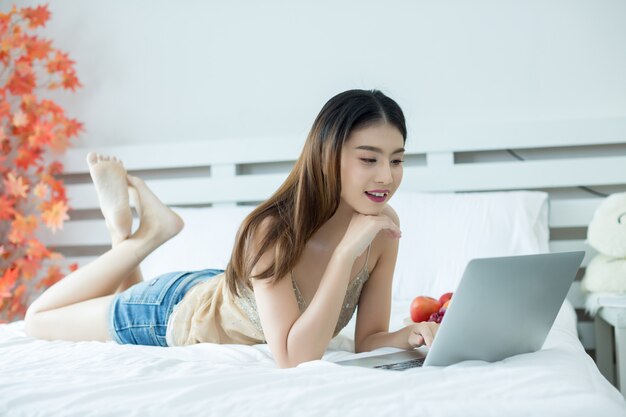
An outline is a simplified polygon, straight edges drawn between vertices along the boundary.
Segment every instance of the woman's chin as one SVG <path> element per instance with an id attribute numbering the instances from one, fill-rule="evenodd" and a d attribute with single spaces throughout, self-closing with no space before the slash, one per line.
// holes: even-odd
<path id="1" fill-rule="evenodd" d="M 342 204 L 345 204 L 345 208 L 351 208 L 354 212 L 365 215 L 369 215 L 376 216 L 382 214 L 385 206 L 386 206 L 386 202 L 380 203 L 375 203 L 368 200 L 364 201 L 363 200 L 355 201 L 352 204 L 342 198 Z"/>
<path id="2" fill-rule="evenodd" d="M 377 216 L 383 213 L 384 208 L 385 204 L 380 204 L 379 207 L 359 207 L 353 208 L 357 213 L 365 215 Z"/>

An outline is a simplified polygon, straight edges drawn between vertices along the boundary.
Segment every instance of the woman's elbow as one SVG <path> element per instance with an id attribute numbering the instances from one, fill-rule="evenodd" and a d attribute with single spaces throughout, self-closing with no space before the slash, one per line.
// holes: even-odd
<path id="1" fill-rule="evenodd" d="M 281 355 L 277 357 L 276 356 L 275 360 L 279 368 L 285 369 L 288 368 L 293 368 L 303 363 L 316 360 L 320 360 L 322 357 L 321 355 L 317 355 L 309 356 L 311 355 L 300 356 L 296 357 L 287 355 Z"/>
<path id="2" fill-rule="evenodd" d="M 277 357 L 276 362 L 279 368 L 283 369 L 292 368 L 296 367 L 302 363 L 307 362 L 307 360 L 298 359 L 294 358 L 290 358 L 285 356 L 286 357 L 278 358 Z"/>
<path id="3" fill-rule="evenodd" d="M 278 367 L 282 369 L 291 368 L 297 366 L 297 364 L 293 364 L 289 359 L 286 353 L 276 354 L 272 351 L 274 358 L 275 362 L 278 366 Z"/>
<path id="4" fill-rule="evenodd" d="M 284 369 L 293 368 L 297 366 L 297 364 L 293 364 L 288 362 L 278 362 L 277 360 L 277 364 L 280 369 Z"/>
<path id="5" fill-rule="evenodd" d="M 365 345 L 364 340 L 356 340 L 354 344 L 354 352 L 356 353 L 360 353 L 368 351 L 366 344 Z"/>
<path id="6" fill-rule="evenodd" d="M 305 362 L 316 360 L 320 360 L 324 356 L 325 349 L 316 349 L 309 344 L 311 343 L 305 343 L 301 340 L 288 337 L 285 338 L 284 343 L 278 343 L 270 344 L 270 349 L 277 365 L 281 368 L 293 368 Z"/>

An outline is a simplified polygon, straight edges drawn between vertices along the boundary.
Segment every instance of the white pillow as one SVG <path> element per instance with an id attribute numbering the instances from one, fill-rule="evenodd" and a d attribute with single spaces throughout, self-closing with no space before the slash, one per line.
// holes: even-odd
<path id="1" fill-rule="evenodd" d="M 149 280 L 163 273 L 177 271 L 188 271 L 212 268 L 224 269 L 229 261 L 237 231 L 244 219 L 255 207 L 249 206 L 236 206 L 232 207 L 190 208 L 173 207 L 174 211 L 179 214 L 185 223 L 185 227 L 179 234 L 164 244 L 146 258 L 141 265 L 142 272 L 145 280 Z"/>
<path id="2" fill-rule="evenodd" d="M 548 194 L 543 192 L 513 191 L 515 192 L 458 193 L 435 194 L 431 193 L 399 192 L 391 199 L 390 204 L 398 213 L 402 234 L 393 285 L 393 301 L 407 303 L 418 295 L 427 295 L 437 298 L 442 294 L 456 289 L 467 263 L 474 258 L 519 255 L 549 252 Z"/>
<path id="3" fill-rule="evenodd" d="M 393 284 L 393 298 L 390 330 L 396 330 L 404 326 L 403 321 L 409 314 L 409 303 L 417 294 L 438 297 L 445 292 L 455 290 L 466 265 L 472 258 L 541 253 L 549 252 L 548 201 L 547 192 L 508 192 L 453 194 L 439 194 L 404 192 L 397 193 L 390 203 L 400 217 L 402 235 Z M 230 257 L 236 233 L 242 221 L 254 208 L 250 206 L 205 208 L 173 208 L 185 220 L 185 227 L 180 234 L 153 252 L 142 264 L 144 279 L 149 280 L 165 272 L 211 268 L 224 269 Z M 356 314 L 340 334 L 352 343 Z"/>
<path id="4" fill-rule="evenodd" d="M 397 300 L 410 300 L 418 295 L 430 295 L 434 297 L 455 289 L 466 265 L 472 258 L 549 252 L 548 193 L 520 191 L 505 192 L 449 194 L 398 192 L 390 202 L 400 217 L 402 234 L 393 285 L 393 297 Z M 146 280 L 166 272 L 210 268 L 224 269 L 230 257 L 236 233 L 241 223 L 254 207 L 250 206 L 195 208 L 172 208 L 185 220 L 185 227 L 181 233 L 152 253 L 141 265 Z"/>

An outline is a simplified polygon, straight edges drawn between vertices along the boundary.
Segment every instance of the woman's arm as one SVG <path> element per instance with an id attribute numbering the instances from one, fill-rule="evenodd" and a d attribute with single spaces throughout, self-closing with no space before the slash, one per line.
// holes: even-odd
<path id="1" fill-rule="evenodd" d="M 257 306 L 265 337 L 276 361 L 280 367 L 292 367 L 304 362 L 321 358 L 333 334 L 350 277 L 353 261 L 339 252 L 334 253 L 322 277 L 316 293 L 305 311 L 301 315 L 289 276 L 285 277 L 275 284 L 262 280 L 253 279 L 253 284 Z"/>
<path id="2" fill-rule="evenodd" d="M 355 344 L 355 353 L 373 350 L 382 347 L 394 347 L 407 350 L 412 349 L 419 346 L 426 345 L 430 347 L 440 324 L 433 322 L 421 322 L 412 324 L 394 332 L 382 332 L 369 335 L 357 345 Z"/>
<path id="3" fill-rule="evenodd" d="M 418 323 L 407 326 L 395 332 L 388 332 L 391 307 L 392 283 L 398 252 L 399 243 L 397 239 L 390 239 L 384 235 L 379 235 L 374 243 L 382 248 L 381 253 L 371 274 L 363 289 L 360 297 L 355 334 L 355 352 L 370 351 L 382 347 L 395 347 L 403 349 L 410 349 L 425 344 L 430 346 L 438 328 L 438 323 Z M 384 212 L 399 228 L 400 224 L 398 216 L 391 206 L 386 206 Z"/>
<path id="4" fill-rule="evenodd" d="M 333 335 L 348 285 L 352 268 L 356 259 L 368 246 L 379 231 L 387 229 L 389 233 L 399 237 L 399 230 L 386 216 L 373 216 L 355 215 L 341 242 L 335 250 L 323 274 L 316 293 L 305 311 L 300 316 L 290 277 L 285 277 L 273 285 L 266 280 L 252 280 L 259 314 L 265 337 L 277 363 L 282 367 L 291 367 L 307 361 L 321 359 Z M 253 275 L 266 268 L 271 259 L 270 254 L 264 254 L 253 271 Z"/>

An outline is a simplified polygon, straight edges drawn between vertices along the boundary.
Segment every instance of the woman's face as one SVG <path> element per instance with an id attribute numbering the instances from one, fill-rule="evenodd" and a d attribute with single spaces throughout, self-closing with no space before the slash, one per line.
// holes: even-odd
<path id="1" fill-rule="evenodd" d="M 402 135 L 398 129 L 391 124 L 381 123 L 363 128 L 352 132 L 343 146 L 341 161 L 341 200 L 360 213 L 370 215 L 378 215 L 397 189 L 402 179 L 403 173 L 402 161 L 404 156 L 403 139 Z"/>

